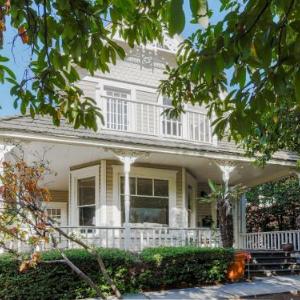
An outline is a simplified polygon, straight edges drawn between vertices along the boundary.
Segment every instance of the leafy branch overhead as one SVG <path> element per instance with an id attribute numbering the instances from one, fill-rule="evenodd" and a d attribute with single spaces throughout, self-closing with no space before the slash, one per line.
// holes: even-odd
<path id="1" fill-rule="evenodd" d="M 48 0 L 30 0 L 18 1 L 0 0 L 0 43 L 11 43 L 6 39 L 5 30 L 9 26 L 16 31 L 14 40 L 21 39 L 24 44 L 24 49 L 31 49 L 31 59 L 22 79 L 18 81 L 13 71 L 6 66 L 8 58 L 0 54 L 0 81 L 5 84 L 9 82 L 12 86 L 11 93 L 16 99 L 14 103 L 15 107 L 20 107 L 21 113 L 25 114 L 29 111 L 33 118 L 36 114 L 48 115 L 52 116 L 54 124 L 59 125 L 61 117 L 65 118 L 77 128 L 81 126 L 97 130 L 97 117 L 103 118 L 101 112 L 94 99 L 84 96 L 81 90 L 75 84 L 80 78 L 78 71 L 85 68 L 92 76 L 96 71 L 108 72 L 110 64 L 115 64 L 118 58 L 124 59 L 126 51 L 112 38 L 117 34 L 131 47 L 156 40 L 161 41 L 163 28 L 168 28 L 172 34 L 181 32 L 184 26 L 183 1 L 172 0 L 152 1 L 126 0 L 99 0 L 95 1 L 87 0 L 72 1 Z M 198 8 L 197 1 L 192 1 L 194 7 Z M 180 23 L 176 17 L 180 15 Z"/>
<path id="2" fill-rule="evenodd" d="M 215 132 L 221 137 L 227 136 L 242 144 L 249 155 L 260 155 L 262 161 L 267 161 L 276 150 L 287 149 L 300 152 L 299 132 L 300 102 L 300 2 L 293 0 L 264 0 L 260 1 L 250 0 L 221 0 L 220 12 L 215 12 L 222 14 L 222 19 L 216 23 L 211 23 L 205 28 L 200 28 L 184 41 L 177 56 L 177 67 L 167 69 L 168 78 L 160 85 L 160 91 L 173 99 L 175 115 L 181 113 L 186 102 L 194 104 L 207 105 L 211 115 L 215 115 Z"/>

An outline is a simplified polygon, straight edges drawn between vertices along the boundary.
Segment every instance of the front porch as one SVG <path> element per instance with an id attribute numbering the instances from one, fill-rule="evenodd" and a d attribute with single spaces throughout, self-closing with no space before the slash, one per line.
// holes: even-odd
<path id="1" fill-rule="evenodd" d="M 286 161 L 272 162 L 262 169 L 255 166 L 243 156 L 221 153 L 178 151 L 145 147 L 135 150 L 110 147 L 41 141 L 32 141 L 28 143 L 22 143 L 26 161 L 37 161 L 39 156 L 46 157 L 52 172 L 44 180 L 43 184 L 51 190 L 52 200 L 45 204 L 49 214 L 57 221 L 65 232 L 71 233 L 96 246 L 110 248 L 122 248 L 134 251 L 140 251 L 146 247 L 190 245 L 200 247 L 215 247 L 222 246 L 217 228 L 216 207 L 215 203 L 204 203 L 200 199 L 209 193 L 208 178 L 220 184 L 225 178 L 231 185 L 240 184 L 251 186 L 288 175 L 293 169 L 293 164 Z M 245 233 L 245 199 L 241 198 L 233 205 L 235 248 L 253 247 Z M 59 246 L 71 248 L 76 246 L 58 235 Z M 230 174 L 225 174 L 223 167 L 230 166 Z M 12 159 L 8 152 L 4 158 Z"/>

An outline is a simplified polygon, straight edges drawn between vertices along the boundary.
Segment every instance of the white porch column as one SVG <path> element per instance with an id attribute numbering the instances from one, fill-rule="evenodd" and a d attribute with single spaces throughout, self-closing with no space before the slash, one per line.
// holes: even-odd
<path id="1" fill-rule="evenodd" d="M 131 166 L 136 160 L 137 159 L 143 157 L 148 157 L 149 155 L 150 154 L 144 152 L 130 151 L 114 149 L 111 149 L 112 151 L 118 158 L 123 164 L 124 176 L 124 198 L 125 220 L 125 229 L 124 246 L 125 250 L 128 250 L 130 245 L 130 172 Z"/>
<path id="2" fill-rule="evenodd" d="M 0 176 L 2 176 L 4 168 L 3 169 L 3 164 L 5 160 L 5 155 L 12 150 L 14 146 L 8 145 L 2 145 L 4 144 L 0 145 Z M 0 212 L 1 214 L 2 207 L 4 203 L 4 200 L 1 194 L 0 195 Z M 0 249 L 0 253 L 3 253 L 4 251 L 1 247 Z M 2 186 L 2 181 L 0 177 L 0 187 Z"/>
<path id="3" fill-rule="evenodd" d="M 130 156 L 119 156 L 120 161 L 123 163 L 124 167 L 124 198 L 125 218 L 125 235 L 124 244 L 125 250 L 129 250 L 130 236 L 130 219 L 129 221 L 130 213 L 130 170 L 131 166 L 137 158 L 138 157 Z"/>
<path id="4" fill-rule="evenodd" d="M 240 201 L 241 208 L 241 212 L 240 233 L 246 233 L 246 213 L 247 199 L 245 194 L 243 194 Z"/>

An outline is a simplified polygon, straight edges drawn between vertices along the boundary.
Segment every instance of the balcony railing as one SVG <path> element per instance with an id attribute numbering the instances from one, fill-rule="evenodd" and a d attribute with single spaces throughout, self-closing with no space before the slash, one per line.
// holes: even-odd
<path id="1" fill-rule="evenodd" d="M 118 98 L 106 97 L 102 97 L 102 104 L 105 120 L 104 128 L 110 130 L 120 131 L 152 136 L 173 138 L 187 140 L 202 143 L 213 143 L 211 122 L 207 115 L 198 111 L 188 110 L 177 119 L 173 119 L 167 116 L 163 113 L 166 109 L 168 107 L 154 103 L 149 103 Z"/>

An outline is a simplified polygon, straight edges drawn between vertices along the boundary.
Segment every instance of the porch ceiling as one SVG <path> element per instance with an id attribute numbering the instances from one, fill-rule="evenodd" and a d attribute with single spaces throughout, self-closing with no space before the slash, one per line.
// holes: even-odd
<path id="1" fill-rule="evenodd" d="M 98 161 L 102 159 L 117 160 L 116 156 L 110 151 L 100 147 L 75 145 L 33 141 L 22 143 L 22 147 L 25 153 L 25 159 L 28 161 L 37 161 L 44 157 L 48 161 L 53 174 L 49 175 L 45 180 L 45 184 L 51 189 L 62 190 L 68 190 L 69 180 L 69 171 L 71 167 L 87 164 Z M 185 167 L 199 182 L 205 182 L 209 179 L 213 180 L 217 182 L 221 182 L 222 175 L 215 161 L 210 158 L 180 154 L 157 153 L 153 152 L 147 157 L 142 157 L 137 159 L 136 163 L 142 163 L 169 166 Z M 277 179 L 290 174 L 294 169 L 290 166 L 275 164 L 269 164 L 263 168 L 255 166 L 252 162 L 246 161 L 239 161 L 235 160 L 236 169 L 231 173 L 230 184 L 236 184 L 240 183 L 245 185 L 250 186 Z"/>

